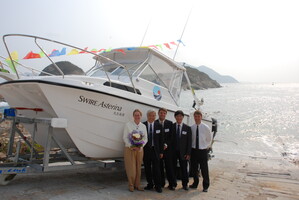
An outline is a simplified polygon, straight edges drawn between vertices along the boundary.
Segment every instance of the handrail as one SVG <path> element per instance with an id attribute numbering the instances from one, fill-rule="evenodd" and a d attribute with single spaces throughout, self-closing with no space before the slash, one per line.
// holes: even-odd
<path id="1" fill-rule="evenodd" d="M 7 52 L 11 61 L 13 61 L 12 56 L 11 55 L 6 41 L 6 37 L 25 37 L 34 38 L 35 40 L 36 45 L 42 50 L 50 61 L 52 63 L 53 63 L 52 59 L 48 56 L 47 55 L 43 49 L 38 45 L 36 41 L 37 39 L 44 40 L 50 42 L 56 43 L 62 45 L 77 49 L 84 52 L 91 54 L 97 57 L 97 58 L 101 58 L 113 63 L 124 68 L 127 72 L 129 77 L 135 93 L 137 93 L 137 91 L 133 82 L 132 76 L 130 75 L 128 70 L 126 66 L 119 63 L 113 60 L 106 57 L 81 48 L 68 44 L 61 42 L 49 39 L 37 36 L 30 35 L 24 34 L 4 34 L 2 38 L 3 41 Z M 16 72 L 18 79 L 20 79 L 20 77 L 17 70 L 15 65 L 14 62 L 12 62 L 13 67 Z M 112 83 L 111 80 L 105 69 L 104 70 L 111 87 Z M 60 69 L 59 71 L 63 76 L 63 73 Z M 53 65 L 57 68 L 58 66 L 55 64 Z"/>
<path id="2" fill-rule="evenodd" d="M 35 42 L 36 44 L 44 54 L 52 63 L 55 67 L 61 74 L 64 79 L 64 74 L 60 68 L 55 64 L 57 63 L 54 63 L 52 59 L 51 60 L 47 54 L 43 49 L 37 42 L 37 38 L 35 38 Z"/>
<path id="3" fill-rule="evenodd" d="M 46 74 L 52 76 L 50 75 L 54 75 L 53 74 L 46 72 L 36 69 L 29 67 L 23 64 L 18 62 L 18 61 L 13 60 L 13 62 L 27 69 L 33 71 L 31 72 L 35 71 Z M 6 59 L 6 58 L 0 55 L 0 58 Z M 7 64 L 3 63 L 4 66 L 5 64 L 5 66 L 9 67 Z"/>

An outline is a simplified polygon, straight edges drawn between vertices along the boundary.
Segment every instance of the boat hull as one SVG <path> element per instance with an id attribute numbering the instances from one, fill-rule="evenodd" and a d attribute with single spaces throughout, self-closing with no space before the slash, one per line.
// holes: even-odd
<path id="1" fill-rule="evenodd" d="M 141 110 L 144 114 L 142 120 L 146 121 L 146 114 L 147 110 L 152 109 L 158 110 L 159 107 L 154 100 L 152 104 L 144 103 L 146 102 L 140 94 L 138 97 L 141 101 L 134 100 L 133 96 L 138 94 L 127 92 L 120 92 L 119 95 L 109 93 L 98 90 L 93 90 L 82 87 L 74 87 L 73 85 L 59 84 L 51 82 L 39 81 L 34 81 L 20 82 L 17 81 L 0 85 L 1 93 L 12 107 L 42 108 L 43 112 L 37 113 L 30 111 L 19 111 L 19 113 L 27 117 L 42 117 L 53 118 L 55 117 L 67 119 L 68 125 L 66 129 L 59 129 L 55 130 L 56 136 L 64 146 L 69 147 L 76 146 L 81 153 L 88 157 L 99 158 L 109 158 L 122 157 L 123 153 L 124 143 L 122 137 L 125 124 L 132 119 L 132 111 L 137 108 Z M 41 145 L 45 145 L 45 127 L 38 129 L 37 134 L 38 141 Z M 168 113 L 168 119 L 173 120 L 173 110 Z M 188 116 L 183 120 L 188 123 Z M 110 90 L 118 90 L 111 87 Z"/>

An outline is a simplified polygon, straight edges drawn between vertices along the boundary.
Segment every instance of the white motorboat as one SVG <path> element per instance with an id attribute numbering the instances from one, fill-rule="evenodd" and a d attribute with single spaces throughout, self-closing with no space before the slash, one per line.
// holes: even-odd
<path id="1" fill-rule="evenodd" d="M 122 48 L 96 54 L 88 51 L 84 51 L 93 54 L 95 65 L 83 75 L 65 75 L 59 68 L 60 75 L 42 76 L 22 76 L 16 72 L 18 79 L 4 82 L 0 84 L 0 92 L 11 107 L 20 108 L 17 113 L 27 117 L 67 118 L 67 128 L 55 130 L 55 135 L 65 147 L 76 147 L 83 154 L 88 157 L 99 158 L 109 158 L 122 157 L 124 144 L 122 138 L 125 123 L 132 119 L 132 111 L 137 108 L 144 113 L 143 118 L 145 122 L 147 110 L 152 109 L 157 111 L 162 106 L 169 111 L 167 116 L 169 120 L 174 120 L 173 114 L 177 110 L 182 110 L 187 114 L 184 120 L 188 124 L 192 124 L 191 110 L 179 107 L 183 75 L 191 85 L 184 67 L 154 49 L 137 47 L 135 48 Z M 33 38 L 39 47 L 37 41 L 42 40 L 49 41 L 73 48 L 77 47 L 35 36 L 10 34 L 3 37 L 21 36 Z M 42 145 L 46 142 L 45 133 L 45 127 L 37 127 L 36 140 Z M 193 91 L 197 108 L 201 105 Z M 212 120 L 206 119 L 204 120 L 212 126 Z M 52 59 L 47 56 L 57 69 L 58 67 Z M 1 73 L 2 78 L 6 73 Z M 82 51 L 85 49 L 77 48 Z"/>

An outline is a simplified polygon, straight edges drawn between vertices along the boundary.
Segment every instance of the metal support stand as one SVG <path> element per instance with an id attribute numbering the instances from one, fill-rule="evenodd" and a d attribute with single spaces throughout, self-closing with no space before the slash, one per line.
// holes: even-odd
<path id="1" fill-rule="evenodd" d="M 35 173 L 41 173 L 49 171 L 56 171 L 87 168 L 94 167 L 102 167 L 106 168 L 119 167 L 124 165 L 122 159 L 114 160 L 92 160 L 80 154 L 73 153 L 69 153 L 67 150 L 55 136 L 54 132 L 57 127 L 53 127 L 52 124 L 52 118 L 29 118 L 17 116 L 15 117 L 6 117 L 6 120 L 11 120 L 12 122 L 7 153 L 7 162 L 0 163 L 0 185 L 5 185 L 9 182 L 14 178 L 16 174 Z M 35 139 L 37 131 L 37 124 L 44 124 L 48 125 L 48 130 L 45 134 L 46 142 L 43 152 L 38 153 L 35 147 L 36 142 Z M 31 137 L 32 141 L 30 142 L 16 126 L 16 125 L 20 123 L 33 124 L 34 128 Z M 23 139 L 30 150 L 29 154 L 20 154 L 21 144 L 19 140 L 16 145 L 16 152 L 13 152 L 13 147 L 15 143 L 15 139 L 16 133 Z M 53 143 L 56 143 L 61 153 L 56 152 L 51 154 L 51 147 Z M 66 128 L 64 127 L 58 127 L 59 128 Z M 56 118 L 55 120 L 60 120 Z"/>

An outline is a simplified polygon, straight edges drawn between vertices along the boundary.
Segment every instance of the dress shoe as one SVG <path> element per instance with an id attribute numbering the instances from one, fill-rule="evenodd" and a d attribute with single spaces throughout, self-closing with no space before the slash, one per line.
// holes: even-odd
<path id="1" fill-rule="evenodd" d="M 146 190 L 152 190 L 154 188 L 152 186 L 147 185 L 147 186 L 143 188 Z"/>
<path id="2" fill-rule="evenodd" d="M 189 186 L 190 188 L 195 189 L 199 186 L 193 184 Z"/>
<path id="3" fill-rule="evenodd" d="M 183 186 L 183 189 L 187 191 L 189 190 L 188 186 Z"/>
<path id="4" fill-rule="evenodd" d="M 174 187 L 169 185 L 168 188 L 170 190 L 174 191 L 176 189 Z"/>
<path id="5" fill-rule="evenodd" d="M 203 192 L 208 192 L 208 189 L 203 189 Z"/>
<path id="6" fill-rule="evenodd" d="M 162 193 L 162 189 L 160 188 L 155 188 L 156 192 L 161 193 Z"/>

